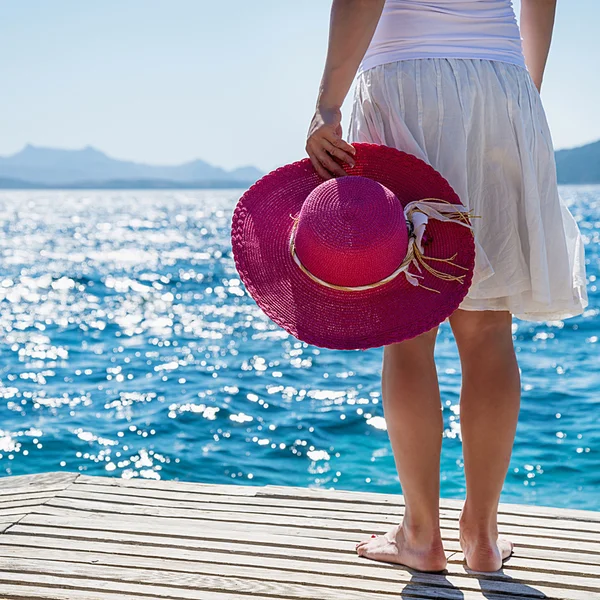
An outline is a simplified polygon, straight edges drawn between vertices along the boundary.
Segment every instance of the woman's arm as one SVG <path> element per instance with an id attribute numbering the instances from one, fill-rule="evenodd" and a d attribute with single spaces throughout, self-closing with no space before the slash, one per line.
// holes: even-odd
<path id="1" fill-rule="evenodd" d="M 328 48 L 324 70 L 319 89 L 315 113 L 310 124 L 306 146 L 306 150 L 316 171 L 324 178 L 328 179 L 335 175 L 343 176 L 347 174 L 338 163 L 332 159 L 332 155 L 352 165 L 355 151 L 351 145 L 342 140 L 341 115 L 341 107 L 354 78 L 359 65 L 370 43 L 382 12 L 386 0 L 333 0 L 331 9 Z"/>
<path id="2" fill-rule="evenodd" d="M 545 67 L 550 47 L 554 23 L 557 0 L 521 0 L 520 24 L 521 34 L 523 41 L 523 50 L 527 67 L 536 87 L 540 92 Z"/>

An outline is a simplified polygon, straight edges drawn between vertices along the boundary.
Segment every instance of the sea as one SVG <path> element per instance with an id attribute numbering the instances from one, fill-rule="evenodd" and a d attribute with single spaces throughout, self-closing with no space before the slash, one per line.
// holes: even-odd
<path id="1" fill-rule="evenodd" d="M 230 248 L 231 212 L 244 189 L 182 191 L 0 191 L 0 475 L 5 476 L 61 470 L 109 477 L 172 480 L 264 486 L 268 484 L 393 493 L 401 492 L 383 416 L 381 397 L 381 347 L 363 352 L 322 349 L 297 340 L 267 318 L 246 291 L 236 271 Z M 560 193 L 577 220 L 584 238 L 590 304 L 582 315 L 564 320 L 538 323 L 513 319 L 513 333 L 522 379 L 522 405 L 514 448 L 501 502 L 600 510 L 600 219 L 600 186 L 563 186 Z M 465 487 L 460 430 L 459 400 L 461 373 L 456 346 L 448 323 L 440 327 L 435 353 L 442 399 L 444 430 L 441 471 L 441 496 L 464 499 Z"/>

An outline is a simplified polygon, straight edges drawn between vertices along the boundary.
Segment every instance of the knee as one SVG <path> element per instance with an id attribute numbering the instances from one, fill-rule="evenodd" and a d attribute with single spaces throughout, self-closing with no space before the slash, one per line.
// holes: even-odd
<path id="1" fill-rule="evenodd" d="M 407 367 L 427 361 L 433 361 L 436 340 L 439 327 L 436 327 L 413 338 L 384 346 L 384 365 L 402 366 Z"/>
<path id="2" fill-rule="evenodd" d="M 482 345 L 489 349 L 496 347 L 500 343 L 512 342 L 512 314 L 508 311 L 469 311 L 457 310 L 449 319 L 452 330 L 459 349 L 464 352 L 473 349 L 479 349 Z"/>

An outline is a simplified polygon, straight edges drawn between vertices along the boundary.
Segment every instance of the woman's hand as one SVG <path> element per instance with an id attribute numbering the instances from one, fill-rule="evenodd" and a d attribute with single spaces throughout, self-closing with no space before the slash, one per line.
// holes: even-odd
<path id="1" fill-rule="evenodd" d="M 340 108 L 349 90 L 360 63 L 363 58 L 372 38 L 383 10 L 385 0 L 332 0 L 328 49 L 325 66 L 316 103 L 316 110 L 310 125 L 306 146 L 306 150 L 317 173 L 324 179 L 348 175 L 336 160 L 346 163 L 353 167 L 356 150 L 342 139 L 341 114 Z"/>
<path id="2" fill-rule="evenodd" d="M 306 146 L 306 150 L 315 169 L 322 178 L 327 179 L 337 176 L 343 176 L 347 175 L 342 166 L 335 161 L 333 157 L 340 159 L 353 167 L 355 163 L 353 157 L 356 151 L 354 147 L 342 139 L 341 112 L 339 108 L 326 108 L 318 106 L 312 119 L 309 129 Z"/>

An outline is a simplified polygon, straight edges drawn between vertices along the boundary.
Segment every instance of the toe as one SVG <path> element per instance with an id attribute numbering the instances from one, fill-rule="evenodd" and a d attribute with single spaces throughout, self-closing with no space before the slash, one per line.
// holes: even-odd
<path id="1" fill-rule="evenodd" d="M 361 541 L 356 544 L 356 548 L 357 548 L 362 545 L 369 543 L 371 540 L 372 539 L 378 537 L 374 534 L 370 536 L 372 537 L 371 538 L 364 540 Z"/>

